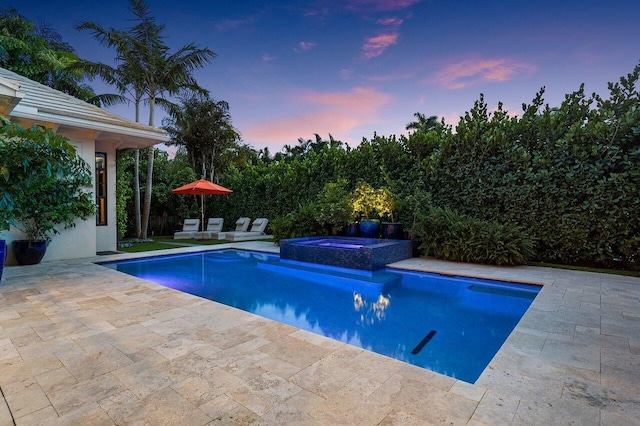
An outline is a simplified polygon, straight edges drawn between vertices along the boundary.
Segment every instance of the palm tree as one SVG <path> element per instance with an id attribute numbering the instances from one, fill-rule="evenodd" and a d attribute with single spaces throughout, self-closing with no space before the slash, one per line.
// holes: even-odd
<path id="1" fill-rule="evenodd" d="M 437 116 L 426 117 L 424 114 L 418 112 L 413 115 L 416 117 L 416 121 L 411 122 L 406 125 L 406 130 L 414 130 L 413 133 L 410 133 L 408 138 L 403 138 L 406 147 L 409 151 L 417 160 L 419 162 L 432 153 L 435 147 L 433 140 L 428 137 L 427 133 L 438 128 L 439 125 Z"/>
<path id="2" fill-rule="evenodd" d="M 115 48 L 117 53 L 115 60 L 119 64 L 115 67 L 99 62 L 84 61 L 76 65 L 94 76 L 99 76 L 104 81 L 116 87 L 118 94 L 105 94 L 97 96 L 104 105 L 111 105 L 119 103 L 133 102 L 134 106 L 135 121 L 140 123 L 140 106 L 145 95 L 144 84 L 140 76 L 134 47 L 130 35 L 125 32 L 112 29 L 106 29 L 95 23 L 85 21 L 75 27 L 80 30 L 90 30 L 92 34 L 102 45 Z M 134 209 L 136 237 L 142 237 L 142 233 L 139 166 L 139 149 L 134 149 Z"/>
<path id="3" fill-rule="evenodd" d="M 239 144 L 240 136 L 237 130 L 232 126 L 228 103 L 224 101 L 217 101 L 205 95 L 183 97 L 181 108 L 170 119 L 165 121 L 165 127 L 172 138 L 170 144 L 185 147 L 193 171 L 202 170 L 202 177 L 217 183 L 226 166 L 230 163 L 229 156 L 236 156 L 241 148 Z"/>
<path id="4" fill-rule="evenodd" d="M 37 26 L 17 12 L 15 8 L 0 8 L 0 66 L 8 69 L 31 79 L 80 99 L 95 103 L 92 99 L 95 95 L 90 87 L 82 82 L 85 76 L 84 71 L 73 68 L 74 64 L 80 60 L 70 45 L 62 40 L 62 36 L 47 24 L 43 23 Z"/>
<path id="5" fill-rule="evenodd" d="M 417 112 L 413 115 L 416 117 L 416 121 L 412 121 L 406 125 L 406 130 L 422 131 L 426 133 L 436 127 L 438 123 L 438 116 L 432 116 L 426 117 L 423 113 Z"/>
<path id="6" fill-rule="evenodd" d="M 88 22 L 79 25 L 79 29 L 90 29 L 94 31 L 94 36 L 109 45 L 116 48 L 117 54 L 116 60 L 119 64 L 115 73 L 110 73 L 114 85 L 121 91 L 126 87 L 133 93 L 136 106 L 136 121 L 139 120 L 138 108 L 143 96 L 149 106 L 149 126 L 155 126 L 155 105 L 166 106 L 170 103 L 161 96 L 166 95 L 173 96 L 184 90 L 208 93 L 199 86 L 192 75 L 193 70 L 201 68 L 215 58 L 216 54 L 208 48 L 199 48 L 192 43 L 182 47 L 172 54 L 163 40 L 164 25 L 158 25 L 150 14 L 149 6 L 142 0 L 130 0 L 129 11 L 134 15 L 136 24 L 124 31 L 106 30 L 98 25 Z M 139 238 L 147 239 L 152 192 L 153 164 L 155 151 L 152 147 L 149 152 L 145 194 Z"/>
<path id="7" fill-rule="evenodd" d="M 144 8 L 137 11 L 144 13 L 141 17 L 143 25 L 138 28 L 139 36 L 148 37 L 141 40 L 136 37 L 138 47 L 140 48 L 141 74 L 149 104 L 149 125 L 154 126 L 156 101 L 162 98 L 163 93 L 174 96 L 183 90 L 197 91 L 207 93 L 204 89 L 200 88 L 191 73 L 195 69 L 200 68 L 211 61 L 216 55 L 209 48 L 199 49 L 192 43 L 182 47 L 176 52 L 169 55 L 167 46 L 155 42 L 161 40 L 161 32 L 164 26 L 158 26 L 153 23 L 153 19 L 148 17 L 148 9 L 141 0 L 130 0 L 132 4 L 139 5 Z M 152 190 L 153 165 L 155 150 L 149 149 L 147 176 L 142 216 L 142 234 L 140 238 L 146 239 L 150 213 Z"/>

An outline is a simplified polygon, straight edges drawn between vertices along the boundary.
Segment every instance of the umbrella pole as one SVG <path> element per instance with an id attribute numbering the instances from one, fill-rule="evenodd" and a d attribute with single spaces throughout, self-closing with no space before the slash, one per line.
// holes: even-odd
<path id="1" fill-rule="evenodd" d="M 204 232 L 204 194 L 201 194 L 201 222 L 202 232 Z"/>

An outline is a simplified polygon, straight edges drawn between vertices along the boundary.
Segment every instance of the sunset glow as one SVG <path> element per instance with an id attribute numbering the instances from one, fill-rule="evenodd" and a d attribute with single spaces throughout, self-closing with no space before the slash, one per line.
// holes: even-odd
<path id="1" fill-rule="evenodd" d="M 194 76 L 216 99 L 228 101 L 233 122 L 247 144 L 277 152 L 285 145 L 296 145 L 298 138 L 333 137 L 353 146 L 374 135 L 407 134 L 405 127 L 416 112 L 440 117 L 453 126 L 483 93 L 490 110 L 502 102 L 510 114 L 518 114 L 544 85 L 546 102 L 557 107 L 565 97 L 585 83 L 585 92 L 607 95 L 607 84 L 631 72 L 640 59 L 639 3 L 627 1 L 565 2 L 542 0 L 533 6 L 521 2 L 438 0 L 342 0 L 221 2 L 199 1 L 148 1 L 151 15 L 166 27 L 167 43 L 175 48 L 191 42 L 217 52 L 217 58 Z M 60 33 L 82 58 L 111 64 L 115 52 L 98 44 L 90 34 L 73 29 L 79 21 L 90 20 L 108 28 L 123 29 L 131 25 L 127 0 L 103 2 L 8 0 L 11 5 L 33 22 L 44 22 Z M 108 109 L 131 120 L 135 115 L 132 105 L 118 105 Z M 114 93 L 114 89 L 97 80 L 88 83 L 99 93 Z"/>

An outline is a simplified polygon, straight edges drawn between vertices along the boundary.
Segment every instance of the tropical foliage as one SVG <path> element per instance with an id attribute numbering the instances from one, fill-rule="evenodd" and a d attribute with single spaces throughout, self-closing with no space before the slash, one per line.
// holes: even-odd
<path id="1" fill-rule="evenodd" d="M 179 150 L 174 160 L 151 148 L 143 152 L 147 157 L 137 161 L 137 154 L 121 153 L 122 169 L 134 183 L 134 190 L 118 189 L 118 196 L 127 206 L 119 211 L 119 222 L 129 224 L 128 234 L 143 235 L 144 222 L 133 229 L 128 218 L 141 216 L 135 210 L 138 178 L 146 181 L 145 208 L 153 232 L 165 233 L 187 216 L 198 212 L 195 200 L 170 195 L 168 191 L 202 174 L 235 191 L 230 197 L 207 197 L 207 215 L 223 217 L 231 224 L 240 216 L 269 217 L 279 237 L 327 231 L 326 225 L 351 212 L 343 207 L 344 194 L 353 193 L 361 181 L 393 195 L 393 218 L 419 234 L 424 249 L 433 255 L 508 264 L 529 259 L 548 262 L 640 269 L 640 129 L 639 66 L 618 82 L 609 84 L 608 96 L 587 95 L 582 85 L 558 106 L 545 105 L 544 88 L 516 115 L 500 106 L 491 112 L 482 95 L 455 126 L 418 112 L 407 126 L 408 136 L 374 136 L 352 147 L 332 137 L 301 140 L 272 155 L 266 147 L 258 152 L 242 144 L 231 122 L 228 105 L 199 89 L 190 72 L 213 60 L 213 52 L 189 44 L 172 54 L 162 39 L 164 27 L 156 23 L 143 0 L 129 0 L 135 23 L 125 30 L 106 29 L 91 23 L 79 24 L 116 52 L 115 68 L 87 62 L 84 69 L 114 85 L 118 93 L 102 102 L 129 99 L 138 107 L 148 101 L 151 111 L 149 124 L 154 124 L 153 108 L 156 103 L 173 112 L 169 129 Z M 11 65 L 24 67 L 23 74 L 43 68 L 37 48 L 69 51 L 48 34 L 38 32 L 13 12 L 1 16 L 0 61 L 29 60 Z M 153 197 L 150 188 L 155 166 L 159 192 Z M 166 101 L 177 95 L 182 99 L 179 107 Z M 492 257 L 478 254 L 491 246 Z M 371 212 L 362 205 L 357 210 Z"/>
<path id="2" fill-rule="evenodd" d="M 298 150 L 289 147 L 279 161 L 258 160 L 241 168 L 232 168 L 221 176 L 221 183 L 236 191 L 217 212 L 231 218 L 246 215 L 277 217 L 297 211 L 300 205 L 316 203 L 325 184 L 344 178 L 351 192 L 358 181 L 366 181 L 373 187 L 392 189 L 398 204 L 396 216 L 412 228 L 420 224 L 418 212 L 429 213 L 429 205 L 450 209 L 473 223 L 481 223 L 506 233 L 512 241 L 523 240 L 522 258 L 550 262 L 639 269 L 640 251 L 640 173 L 640 99 L 637 86 L 640 70 L 639 65 L 632 73 L 609 85 L 609 97 L 586 96 L 583 87 L 568 95 L 559 107 L 553 108 L 543 102 L 544 87 L 529 104 L 524 104 L 521 116 L 513 116 L 500 105 L 495 112 L 490 112 L 482 95 L 454 129 L 440 121 L 426 131 L 418 129 L 406 137 L 384 137 L 377 135 L 354 148 L 328 141 L 312 143 L 319 149 L 309 149 L 306 143 Z M 534 241 L 534 252 L 529 251 L 528 236 Z"/>
<path id="3" fill-rule="evenodd" d="M 149 6 L 142 0 L 129 0 L 129 10 L 133 16 L 134 25 L 124 30 L 106 29 L 98 24 L 88 21 L 80 23 L 76 28 L 90 31 L 100 43 L 116 50 L 116 68 L 96 62 L 84 62 L 83 69 L 101 77 L 104 81 L 115 86 L 119 93 L 118 96 L 107 96 L 109 100 L 126 99 L 125 94 L 132 96 L 136 111 L 136 121 L 139 120 L 140 103 L 145 100 L 149 106 L 149 126 L 155 126 L 155 107 L 157 103 L 170 111 L 176 107 L 162 96 L 167 95 L 176 95 L 185 90 L 206 93 L 197 83 L 191 72 L 209 63 L 216 55 L 209 48 L 200 48 L 191 43 L 181 47 L 172 54 L 164 41 L 164 25 L 158 24 L 150 12 Z M 136 219 L 138 238 L 146 239 L 150 217 L 152 193 L 155 149 L 149 149 L 148 153 L 145 192 L 141 219 Z M 139 168 L 134 170 L 134 195 L 136 202 L 135 216 L 139 218 Z"/>
<path id="4" fill-rule="evenodd" d="M 360 214 L 363 219 L 381 218 L 385 216 L 392 216 L 392 195 L 388 188 L 374 188 L 367 183 L 361 182 L 355 188 L 351 196 L 353 209 L 356 213 Z"/>
<path id="5" fill-rule="evenodd" d="M 500 265 L 516 265 L 525 263 L 534 253 L 534 242 L 531 236 L 518 226 L 510 223 L 502 223 L 498 221 L 486 221 L 459 214 L 448 208 L 432 208 L 421 217 L 414 232 L 422 242 L 420 249 L 423 253 L 447 260 Z"/>
<path id="6" fill-rule="evenodd" d="M 62 40 L 60 34 L 46 25 L 37 26 L 20 14 L 13 8 L 2 8 L 0 12 L 0 67 L 2 67 L 80 99 L 99 104 L 92 89 L 82 82 L 86 74 L 73 66 L 80 60 L 70 45 Z"/>
<path id="7" fill-rule="evenodd" d="M 326 227 L 333 226 L 343 226 L 354 218 L 354 214 L 353 203 L 351 199 L 351 195 L 347 189 L 348 182 L 343 178 L 335 182 L 327 182 L 319 195 L 316 203 L 317 209 L 316 219 L 322 225 Z"/>
<path id="8" fill-rule="evenodd" d="M 270 225 L 273 231 L 274 239 L 278 242 L 283 239 L 302 237 L 312 235 L 322 235 L 326 234 L 326 229 L 320 225 L 317 219 L 317 207 L 313 204 L 307 204 L 274 219 Z"/>
<path id="9" fill-rule="evenodd" d="M 248 149 L 239 143 L 240 139 L 239 132 L 232 126 L 228 103 L 224 101 L 217 101 L 206 95 L 193 94 L 187 97 L 183 97 L 180 108 L 165 122 L 165 127 L 173 140 L 168 145 L 175 145 L 180 147 L 186 152 L 191 168 L 195 171 L 201 172 L 202 177 L 218 183 L 221 174 L 238 158 L 242 158 L 241 151 Z"/>
<path id="10" fill-rule="evenodd" d="M 93 193 L 87 189 L 92 183 L 92 171 L 88 164 L 77 155 L 75 149 L 66 138 L 55 134 L 49 129 L 37 126 L 26 130 L 0 116 L 0 229 L 13 225 L 26 235 L 26 239 L 50 241 L 52 234 L 59 233 L 56 225 L 62 225 L 66 228 L 74 227 L 77 218 L 85 219 L 95 213 Z"/>
<path id="11" fill-rule="evenodd" d="M 637 267 L 640 250 L 640 222 L 634 219 L 640 214 L 640 175 L 637 168 L 640 163 L 640 111 L 637 84 L 640 66 L 618 83 L 609 85 L 610 95 L 607 100 L 596 95 L 587 98 L 582 87 L 567 96 L 559 109 L 543 105 L 543 89 L 529 105 L 523 105 L 522 118 L 511 117 L 501 108 L 490 114 L 482 97 L 459 123 L 455 135 L 442 132 L 438 149 L 424 166 L 434 203 L 480 219 L 520 224 L 536 239 L 536 260 L 560 263 L 596 264 L 614 266 L 625 264 Z"/>

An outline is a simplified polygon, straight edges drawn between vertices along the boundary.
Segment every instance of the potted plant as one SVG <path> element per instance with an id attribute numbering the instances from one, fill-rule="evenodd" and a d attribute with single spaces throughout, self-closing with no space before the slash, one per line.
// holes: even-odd
<path id="1" fill-rule="evenodd" d="M 5 260 L 7 251 L 6 250 L 6 242 L 4 239 L 0 239 L 0 280 L 1 282 L 2 277 Z"/>
<path id="2" fill-rule="evenodd" d="M 366 183 L 360 183 L 354 190 L 352 194 L 352 200 L 353 210 L 362 216 L 359 225 L 360 236 L 371 238 L 377 237 L 380 229 L 380 222 L 379 217 L 390 214 L 391 210 L 391 203 L 390 192 L 384 188 L 375 189 L 370 185 Z"/>
<path id="3" fill-rule="evenodd" d="M 383 165 L 381 168 L 381 173 L 386 186 L 380 190 L 384 192 L 383 197 L 387 206 L 388 206 L 387 211 L 384 215 L 384 219 L 388 220 L 381 222 L 381 237 L 388 239 L 401 239 L 404 237 L 403 230 L 403 225 L 401 221 L 396 221 L 394 215 L 394 211 L 398 210 L 402 211 L 403 206 L 402 199 L 396 195 L 399 191 L 398 185 L 406 186 L 406 183 L 400 183 L 393 181 Z"/>
<path id="4" fill-rule="evenodd" d="M 82 188 L 92 184 L 92 174 L 90 166 L 76 154 L 75 148 L 69 144 L 67 138 L 41 126 L 25 129 L 1 117 L 0 138 L 0 180 L 3 190 L 0 196 L 0 227 L 12 226 L 23 233 L 24 238 L 12 241 L 12 252 L 18 264 L 35 264 L 41 261 L 52 235 L 59 233 L 55 226 L 62 225 L 66 228 L 74 227 L 76 218 L 85 219 L 96 211 L 92 193 Z"/>
<path id="5" fill-rule="evenodd" d="M 388 206 L 387 212 L 382 216 L 387 221 L 382 221 L 381 226 L 381 237 L 388 239 L 403 239 L 404 235 L 403 230 L 403 223 L 395 219 L 394 211 L 398 208 L 402 209 L 402 200 L 398 199 L 392 191 L 387 188 L 383 188 L 380 190 L 385 192 L 385 201 Z"/>
<path id="6" fill-rule="evenodd" d="M 353 216 L 353 209 L 352 204 L 349 198 L 349 193 L 346 188 L 347 184 L 346 179 L 339 179 L 338 181 L 325 184 L 317 203 L 317 220 L 320 225 L 325 227 L 330 235 L 337 235 L 341 233 Z"/>
<path id="7" fill-rule="evenodd" d="M 0 194 L 0 281 L 2 278 L 4 264 L 6 260 L 7 254 L 6 240 L 3 238 L 5 230 L 9 230 L 10 223 L 9 206 L 4 202 L 5 196 L 4 192 Z M 0 183 L 2 182 L 2 178 L 0 175 Z M 2 186 L 0 184 L 0 189 Z"/>

